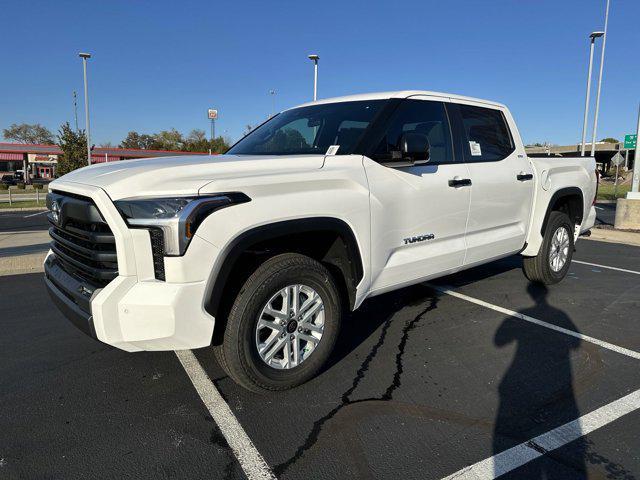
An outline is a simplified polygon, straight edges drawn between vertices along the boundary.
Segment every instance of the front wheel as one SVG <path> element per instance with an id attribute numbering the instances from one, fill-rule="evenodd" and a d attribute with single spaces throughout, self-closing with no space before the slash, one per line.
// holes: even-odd
<path id="1" fill-rule="evenodd" d="M 549 217 L 540 251 L 536 257 L 525 257 L 523 261 L 523 270 L 525 275 L 530 281 L 550 285 L 560 282 L 566 275 L 570 266 L 574 250 L 574 226 L 567 214 L 559 211 L 552 211 Z"/>
<path id="2" fill-rule="evenodd" d="M 287 253 L 273 257 L 261 265 L 245 282 L 230 311 L 222 345 L 214 347 L 216 356 L 220 364 L 232 379 L 245 388 L 258 392 L 289 389 L 307 381 L 316 375 L 328 358 L 334 346 L 338 334 L 341 318 L 340 298 L 335 282 L 329 271 L 320 263 L 304 255 Z"/>

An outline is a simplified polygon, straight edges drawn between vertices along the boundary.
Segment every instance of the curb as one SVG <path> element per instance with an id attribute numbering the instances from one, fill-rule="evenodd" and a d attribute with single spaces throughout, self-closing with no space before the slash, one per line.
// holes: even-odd
<path id="1" fill-rule="evenodd" d="M 640 232 L 621 231 L 612 229 L 602 229 L 592 228 L 590 237 L 580 237 L 587 240 L 600 241 L 611 243 L 626 244 L 636 246 L 640 246 Z"/>

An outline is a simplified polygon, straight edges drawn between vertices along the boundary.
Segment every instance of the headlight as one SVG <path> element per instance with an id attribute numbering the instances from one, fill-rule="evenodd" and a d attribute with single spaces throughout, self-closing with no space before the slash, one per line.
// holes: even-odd
<path id="1" fill-rule="evenodd" d="M 233 204 L 242 203 L 250 200 L 246 195 L 239 193 L 232 193 L 205 197 L 200 196 L 186 197 L 154 198 L 136 198 L 114 201 L 115 205 L 129 226 L 143 228 L 157 228 L 163 232 L 164 240 L 164 254 L 169 255 L 183 255 L 190 241 L 200 224 L 210 213 Z"/>

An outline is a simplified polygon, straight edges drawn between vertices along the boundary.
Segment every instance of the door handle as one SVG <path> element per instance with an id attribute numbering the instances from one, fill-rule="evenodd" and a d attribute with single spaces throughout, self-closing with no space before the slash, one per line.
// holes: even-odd
<path id="1" fill-rule="evenodd" d="M 471 179 L 462 179 L 455 177 L 457 178 L 450 179 L 447 184 L 451 187 L 468 186 L 472 185 L 472 183 Z"/>
<path id="2" fill-rule="evenodd" d="M 527 181 L 532 179 L 533 178 L 533 174 L 526 174 L 522 172 L 517 175 L 517 180 L 520 181 Z"/>

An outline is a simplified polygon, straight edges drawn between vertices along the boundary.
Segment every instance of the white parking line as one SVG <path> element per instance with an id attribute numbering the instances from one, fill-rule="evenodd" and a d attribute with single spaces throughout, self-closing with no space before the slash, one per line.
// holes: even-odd
<path id="1" fill-rule="evenodd" d="M 182 350 L 175 353 L 189 377 L 197 392 L 224 436 L 235 455 L 244 472 L 250 480 L 256 479 L 267 480 L 276 480 L 275 476 L 242 427 L 228 405 L 224 400 L 191 350 Z"/>
<path id="2" fill-rule="evenodd" d="M 454 290 L 450 287 L 443 287 L 426 282 L 425 284 L 431 288 L 441 292 L 499 312 L 508 315 L 527 321 L 546 328 L 578 338 L 584 341 L 592 343 L 601 347 L 632 358 L 640 360 L 640 353 L 635 351 L 624 348 L 617 345 L 588 336 L 535 318 L 509 309 L 492 304 L 476 298 L 465 295 Z"/>
<path id="3" fill-rule="evenodd" d="M 559 448 L 608 424 L 640 408 L 640 389 L 622 398 L 597 409 L 581 417 L 491 457 L 470 466 L 466 467 L 451 475 L 447 476 L 444 480 L 455 479 L 459 480 L 492 479 L 509 472 L 551 451 Z"/>
<path id="4" fill-rule="evenodd" d="M 591 266 L 623 272 L 628 273 L 640 275 L 640 272 L 638 271 L 631 270 L 608 266 L 592 263 L 581 261 L 576 260 L 572 260 L 572 263 L 576 263 Z"/>

